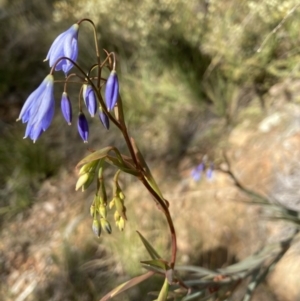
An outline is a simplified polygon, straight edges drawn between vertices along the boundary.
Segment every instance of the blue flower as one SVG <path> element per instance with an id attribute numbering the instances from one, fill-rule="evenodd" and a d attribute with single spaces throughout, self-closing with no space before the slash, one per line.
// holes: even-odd
<path id="1" fill-rule="evenodd" d="M 95 93 L 93 89 L 90 85 L 83 85 L 83 93 L 84 101 L 89 112 L 93 118 L 97 111 L 97 102 Z"/>
<path id="2" fill-rule="evenodd" d="M 49 58 L 49 66 L 52 67 L 60 57 L 67 57 L 74 61 L 78 60 L 77 59 L 78 53 L 78 37 L 79 25 L 74 23 L 68 30 L 61 34 L 56 38 L 52 44 L 45 60 L 46 62 Z M 63 70 L 66 75 L 74 65 L 70 61 L 66 59 L 61 59 L 55 67 L 55 71 Z"/>
<path id="3" fill-rule="evenodd" d="M 209 168 L 206 170 L 206 176 L 208 180 L 212 180 L 213 177 L 214 165 L 211 161 Z"/>
<path id="4" fill-rule="evenodd" d="M 64 117 L 68 124 L 71 125 L 72 117 L 72 108 L 70 100 L 66 92 L 63 92 L 61 100 L 61 110 Z"/>
<path id="5" fill-rule="evenodd" d="M 119 91 L 119 87 L 118 78 L 116 72 L 117 71 L 112 71 L 109 76 L 106 83 L 105 96 L 107 108 L 108 111 L 111 111 L 114 107 L 118 99 Z"/>
<path id="6" fill-rule="evenodd" d="M 110 125 L 109 123 L 109 119 L 107 115 L 104 113 L 102 108 L 100 106 L 99 108 L 99 116 L 100 120 L 105 128 L 108 130 Z"/>
<path id="7" fill-rule="evenodd" d="M 54 80 L 53 75 L 49 74 L 40 85 L 27 99 L 23 107 L 17 120 L 21 119 L 23 123 L 27 123 L 26 131 L 24 138 L 30 137 L 34 143 L 40 136 L 50 125 L 54 115 L 55 103 L 53 91 L 54 84 Z"/>
<path id="8" fill-rule="evenodd" d="M 77 125 L 79 134 L 85 143 L 87 143 L 88 138 L 89 134 L 89 129 L 87 120 L 85 116 L 81 111 L 78 116 L 78 121 Z"/>
<path id="9" fill-rule="evenodd" d="M 203 162 L 202 162 L 191 171 L 191 175 L 194 180 L 195 181 L 199 181 L 201 178 L 203 172 L 205 168 L 205 166 Z"/>

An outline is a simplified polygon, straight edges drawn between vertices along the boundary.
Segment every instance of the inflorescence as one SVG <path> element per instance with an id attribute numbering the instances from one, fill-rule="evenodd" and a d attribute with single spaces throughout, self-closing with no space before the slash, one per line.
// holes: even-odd
<path id="1" fill-rule="evenodd" d="M 87 73 L 76 63 L 78 55 L 78 40 L 79 28 L 82 22 L 86 21 L 92 24 L 95 32 L 95 27 L 92 21 L 88 19 L 83 19 L 70 27 L 69 29 L 58 36 L 54 41 L 46 57 L 45 61 L 49 61 L 50 72 L 36 90 L 31 93 L 27 99 L 23 107 L 17 120 L 22 120 L 22 122 L 27 124 L 24 138 L 28 137 L 34 142 L 40 137 L 43 132 L 47 130 L 51 123 L 54 115 L 55 104 L 54 93 L 54 78 L 53 73 L 56 71 L 63 71 L 66 77 L 64 83 L 64 89 L 61 100 L 61 110 L 64 118 L 70 126 L 72 119 L 72 107 L 70 99 L 67 93 L 67 87 L 70 82 L 70 77 L 75 77 L 80 80 L 75 83 L 80 83 L 82 87 L 82 97 L 79 97 L 77 126 L 80 137 L 86 142 L 88 141 L 89 131 L 88 122 L 82 108 L 83 101 L 88 111 L 92 118 L 99 112 L 99 118 L 105 128 L 109 130 L 109 112 L 113 111 L 119 97 L 119 85 L 116 70 L 116 62 L 114 53 L 106 53 L 106 58 L 101 62 L 96 39 L 95 41 L 97 58 L 97 63 L 93 65 Z M 111 71 L 107 79 L 101 77 L 101 72 L 104 67 Z M 74 73 L 69 75 L 69 71 L 75 66 L 79 74 Z M 103 100 L 101 89 L 105 84 L 105 103 Z M 97 70 L 97 74 L 95 77 L 93 70 Z"/>

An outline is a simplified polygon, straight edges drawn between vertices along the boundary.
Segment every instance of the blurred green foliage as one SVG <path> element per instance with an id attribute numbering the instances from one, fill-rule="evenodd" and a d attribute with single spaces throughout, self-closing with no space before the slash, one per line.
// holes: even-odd
<path id="1" fill-rule="evenodd" d="M 10 132 L 6 131 L 2 136 L 2 140 L 6 142 L 0 144 L 0 172 L 1 176 L 0 187 L 0 222 L 3 222 L 4 213 L 6 218 L 14 215 L 28 208 L 34 201 L 33 193 L 39 189 L 44 180 L 56 174 L 59 169 L 61 161 L 61 157 L 51 143 L 39 143 L 33 147 L 32 142 L 23 140 L 19 136 L 19 132 L 11 130 Z"/>
<path id="2" fill-rule="evenodd" d="M 140 72 L 147 73 L 150 79 L 153 75 L 159 82 L 163 72 L 173 72 L 175 77 L 195 95 L 188 100 L 200 103 L 213 103 L 211 109 L 219 116 L 233 118 L 234 114 L 228 112 L 232 102 L 238 102 L 235 94 L 250 86 L 257 94 L 265 94 L 275 82 L 284 78 L 298 76 L 299 18 L 300 13 L 297 0 L 281 1 L 277 0 L 260 1 L 238 1 L 234 0 L 220 1 L 196 1 L 172 0 L 150 1 L 122 1 L 118 0 L 106 1 L 89 0 L 84 2 L 71 0 L 62 2 L 58 1 L 55 5 L 56 16 L 59 21 L 74 16 L 79 19 L 86 15 L 91 18 L 99 25 L 101 42 L 107 49 L 114 49 L 121 57 L 121 63 L 126 77 L 128 73 L 138 83 Z M 280 24 L 279 28 L 271 36 L 270 33 Z M 156 86 L 152 86 L 152 94 L 156 92 Z M 224 94 L 224 85 L 229 91 Z M 176 95 L 179 101 L 181 94 Z"/>

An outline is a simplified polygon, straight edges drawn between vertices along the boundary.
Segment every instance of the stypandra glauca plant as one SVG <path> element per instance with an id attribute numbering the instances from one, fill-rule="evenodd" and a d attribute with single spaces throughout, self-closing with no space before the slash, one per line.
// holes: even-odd
<path id="1" fill-rule="evenodd" d="M 29 95 L 21 111 L 18 119 L 27 124 L 24 138 L 29 138 L 35 142 L 50 125 L 53 119 L 55 106 L 54 89 L 54 84 L 63 84 L 64 88 L 61 99 L 61 108 L 62 114 L 68 124 L 72 123 L 72 115 L 75 106 L 71 101 L 68 95 L 68 87 L 74 83 L 81 86 L 81 91 L 76 110 L 78 110 L 77 123 L 78 134 L 86 144 L 89 136 L 89 127 L 86 111 L 93 118 L 97 113 L 105 129 L 109 129 L 111 123 L 115 125 L 121 133 L 128 148 L 129 156 L 122 154 L 114 145 L 92 152 L 78 163 L 79 176 L 76 186 L 76 190 L 80 189 L 85 190 L 96 180 L 97 187 L 90 211 L 92 218 L 92 230 L 97 236 L 101 235 L 102 229 L 111 235 L 112 229 L 107 216 L 107 207 L 115 210 L 114 219 L 118 228 L 123 231 L 127 220 L 124 194 L 119 184 L 119 175 L 123 172 L 137 178 L 151 194 L 154 201 L 164 215 L 168 224 L 171 240 L 170 258 L 162 259 L 147 240 L 139 232 L 138 234 L 150 255 L 151 259 L 142 263 L 148 269 L 147 273 L 135 278 L 120 286 L 102 299 L 106 300 L 156 274 L 160 274 L 165 278 L 158 300 L 166 300 L 170 284 L 178 284 L 188 291 L 185 285 L 173 275 L 176 259 L 176 233 L 169 210 L 169 203 L 163 196 L 149 169 L 146 162 L 135 141 L 129 135 L 125 120 L 122 101 L 119 91 L 119 83 L 116 68 L 117 63 L 115 53 L 104 50 L 105 58 L 101 57 L 98 45 L 96 28 L 91 19 L 82 19 L 73 25 L 55 39 L 44 61 L 49 61 L 50 71 L 37 89 Z M 78 42 L 79 30 L 83 23 L 89 23 L 92 27 L 95 43 L 96 62 L 85 71 L 77 62 L 78 52 Z M 103 174 L 109 163 L 117 168 L 113 181 L 113 199 L 108 202 Z M 54 77 L 55 71 L 63 71 L 66 79 L 55 81 Z M 109 75 L 106 79 L 102 75 L 104 69 L 109 70 Z M 71 69 L 77 72 L 70 73 Z"/>
<path id="2" fill-rule="evenodd" d="M 169 208 L 169 203 L 163 196 L 147 164 L 134 139 L 130 137 L 125 121 L 122 99 L 119 92 L 119 83 L 116 69 L 117 63 L 115 53 L 104 50 L 104 58 L 100 56 L 95 25 L 90 19 L 82 19 L 58 36 L 53 43 L 44 61 L 49 61 L 50 71 L 37 89 L 29 95 L 17 119 L 27 124 L 24 138 L 29 138 L 35 142 L 50 125 L 54 115 L 55 100 L 54 95 L 54 84 L 63 84 L 63 91 L 61 99 L 61 108 L 62 114 L 67 123 L 71 125 L 74 107 L 78 110 L 77 123 L 78 134 L 86 144 L 89 137 L 89 129 L 87 113 L 93 117 L 98 114 L 103 125 L 108 131 L 111 123 L 119 130 L 127 146 L 129 155 L 122 154 L 115 146 L 109 146 L 92 152 L 78 163 L 78 180 L 76 184 L 76 190 L 86 190 L 93 182 L 97 183 L 94 198 L 90 208 L 92 219 L 92 231 L 99 237 L 104 230 L 111 235 L 112 230 L 107 214 L 107 207 L 115 210 L 114 217 L 117 228 L 123 232 L 127 219 L 125 201 L 125 196 L 119 183 L 119 177 L 121 173 L 129 174 L 141 182 L 151 195 L 154 202 L 166 219 L 169 229 L 171 245 L 168 258 L 162 258 L 151 244 L 138 232 L 140 238 L 150 256 L 150 260 L 141 261 L 141 265 L 148 271 L 144 274 L 136 277 L 118 286 L 100 300 L 108 300 L 130 288 L 148 279 L 155 274 L 162 276 L 162 286 L 160 291 L 156 293 L 156 301 L 172 300 L 176 301 L 201 300 L 226 300 L 241 282 L 248 278 L 247 289 L 242 300 L 249 301 L 255 289 L 289 249 L 298 233 L 298 228 L 300 224 L 300 212 L 286 208 L 282 205 L 272 204 L 269 199 L 249 190 L 240 183 L 231 170 L 220 170 L 226 173 L 231 177 L 238 188 L 260 205 L 273 208 L 275 213 L 274 217 L 290 221 L 296 225 L 294 233 L 289 237 L 278 243 L 266 246 L 259 251 L 240 262 L 221 269 L 211 270 L 195 266 L 175 266 L 177 249 L 176 234 Z M 79 30 L 83 23 L 89 23 L 93 31 L 96 57 L 95 62 L 88 70 L 84 70 L 77 62 L 78 52 L 78 40 Z M 108 199 L 104 177 L 104 169 L 111 165 L 117 169 L 113 179 L 112 201 Z M 79 99 L 76 106 L 71 101 L 68 95 L 68 86 L 77 84 L 81 87 Z M 200 164 L 193 173 L 193 177 L 199 180 L 204 169 L 204 164 Z M 63 71 L 65 75 L 65 80 L 54 80 L 55 71 Z M 210 178 L 212 174 L 213 162 L 206 174 Z M 103 76 L 105 68 L 109 74 L 107 78 Z M 185 281 L 178 276 L 184 273 Z M 230 162 L 225 157 L 228 167 Z M 70 74 L 71 69 L 77 71 Z"/>

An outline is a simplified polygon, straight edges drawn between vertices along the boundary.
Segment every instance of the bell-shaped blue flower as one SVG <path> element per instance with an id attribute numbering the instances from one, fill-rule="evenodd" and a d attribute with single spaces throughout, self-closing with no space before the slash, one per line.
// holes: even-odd
<path id="1" fill-rule="evenodd" d="M 40 136 L 50 125 L 54 115 L 55 103 L 53 91 L 54 85 L 54 80 L 53 75 L 49 74 L 40 85 L 27 99 L 23 107 L 17 120 L 21 119 L 23 123 L 27 123 L 26 131 L 24 138 L 29 137 L 35 142 Z"/>
<path id="2" fill-rule="evenodd" d="M 107 80 L 106 85 L 105 93 L 105 97 L 107 108 L 108 111 L 114 110 L 113 109 L 118 99 L 119 91 L 119 87 L 118 78 L 116 73 L 117 72 L 113 70 L 110 74 Z"/>
<path id="3" fill-rule="evenodd" d="M 84 143 L 88 143 L 89 129 L 87 120 L 85 116 L 81 111 L 78 116 L 78 123 L 77 121 L 78 132 L 82 139 L 83 139 Z"/>
<path id="4" fill-rule="evenodd" d="M 109 119 L 108 117 L 103 110 L 102 107 L 99 107 L 99 116 L 100 120 L 105 128 L 108 130 L 110 125 L 109 123 Z"/>
<path id="5" fill-rule="evenodd" d="M 70 58 L 74 63 L 77 59 L 78 53 L 78 36 L 79 26 L 78 24 L 74 24 L 66 31 L 61 34 L 56 38 L 51 46 L 46 58 L 45 61 L 49 60 L 49 66 L 52 67 L 59 58 L 64 57 Z M 66 59 L 61 59 L 55 67 L 55 71 L 63 70 L 66 75 L 73 66 L 72 62 Z"/>
<path id="6" fill-rule="evenodd" d="M 71 125 L 72 119 L 72 108 L 70 100 L 66 92 L 63 92 L 61 100 L 61 110 L 64 117 L 68 124 Z"/>
<path id="7" fill-rule="evenodd" d="M 83 95 L 84 101 L 89 112 L 92 118 L 96 114 L 97 110 L 97 102 L 95 93 L 93 89 L 90 85 L 83 85 Z"/>
<path id="8" fill-rule="evenodd" d="M 194 180 L 194 181 L 198 182 L 201 178 L 203 172 L 205 168 L 205 166 L 203 162 L 202 161 L 199 165 L 192 169 L 194 170 L 191 171 L 191 175 Z"/>

